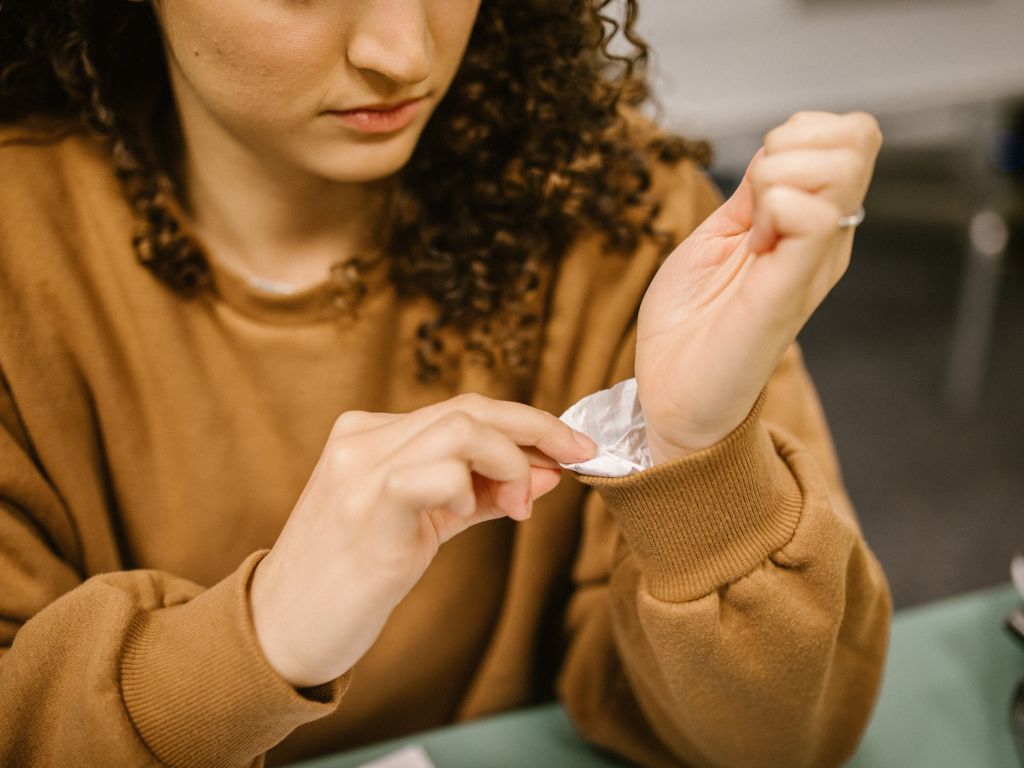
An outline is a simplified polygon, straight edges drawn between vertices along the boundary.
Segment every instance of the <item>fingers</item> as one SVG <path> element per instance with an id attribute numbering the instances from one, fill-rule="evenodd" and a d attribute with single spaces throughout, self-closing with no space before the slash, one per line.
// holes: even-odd
<path id="1" fill-rule="evenodd" d="M 388 475 L 385 486 L 385 492 L 400 505 L 414 512 L 433 507 L 445 507 L 458 517 L 467 518 L 476 512 L 476 500 L 470 473 L 464 461 L 454 458 L 445 458 L 434 461 L 408 464 L 393 468 Z"/>
<path id="2" fill-rule="evenodd" d="M 551 490 L 560 481 L 562 464 L 583 461 L 593 457 L 597 446 L 551 414 L 526 405 L 469 393 L 405 414 L 347 411 L 336 420 L 331 435 L 337 450 L 359 453 L 364 466 L 384 466 L 385 492 L 400 505 L 417 514 L 432 507 L 429 518 L 453 536 L 448 514 L 464 518 L 458 528 L 505 513 L 518 521 L 530 517 L 532 500 Z"/>
<path id="3" fill-rule="evenodd" d="M 554 415 L 521 403 L 497 400 L 474 393 L 466 393 L 408 414 L 375 414 L 358 411 L 347 412 L 339 418 L 332 433 L 342 436 L 375 430 L 374 441 L 381 449 L 388 452 L 396 446 L 405 443 L 415 434 L 445 415 L 454 412 L 465 413 L 503 433 L 517 445 L 536 448 L 540 453 L 562 463 L 574 463 L 589 460 L 596 453 L 596 446 L 583 435 L 580 439 L 590 442 L 588 446 L 578 442 L 577 433 Z"/>
<path id="4" fill-rule="evenodd" d="M 766 191 L 760 199 L 747 246 L 756 253 L 763 253 L 773 249 L 777 241 L 786 238 L 816 242 L 822 246 L 847 234 L 836 226 L 840 212 L 836 205 L 816 195 L 794 187 L 786 186 L 774 186 Z M 807 272 L 813 271 L 818 265 L 809 261 L 804 265 Z M 810 253 L 828 253 L 824 248 L 813 248 Z"/>
<path id="5" fill-rule="evenodd" d="M 561 473 L 561 466 L 558 461 L 552 458 L 535 447 L 529 446 L 520 446 L 520 448 L 526 456 L 531 467 L 557 470 Z"/>
<path id="6" fill-rule="evenodd" d="M 776 186 L 786 186 L 798 188 L 819 196 L 835 204 L 838 210 L 852 212 L 856 210 L 864 196 L 870 178 L 871 168 L 866 158 L 860 153 L 848 148 L 833 149 L 797 149 L 778 154 L 764 156 L 750 173 L 755 197 L 759 198 L 768 190 Z"/>
<path id="7" fill-rule="evenodd" d="M 596 453 L 596 445 L 584 435 L 578 433 L 552 414 L 521 403 L 496 400 L 474 393 L 467 393 L 438 404 L 435 408 L 440 412 L 463 411 L 506 435 L 518 445 L 532 447 L 559 462 L 570 463 L 579 459 L 589 460 Z"/>
<path id="8" fill-rule="evenodd" d="M 701 228 L 722 235 L 729 236 L 743 233 L 750 229 L 756 208 L 754 180 L 758 167 L 763 160 L 765 150 L 762 146 L 753 157 L 737 187 L 730 197 L 710 216 L 701 224 Z"/>
<path id="9" fill-rule="evenodd" d="M 531 487 L 530 464 L 522 450 L 506 435 L 463 411 L 452 411 L 441 416 L 401 445 L 388 459 L 388 464 L 396 468 L 444 459 L 455 459 L 462 463 L 466 476 L 471 471 L 496 482 L 496 491 L 492 503 L 514 519 L 520 520 L 528 518 Z M 461 486 L 449 488 L 453 497 L 461 491 Z M 392 489 L 392 481 L 388 480 L 387 487 Z"/>
<path id="10" fill-rule="evenodd" d="M 420 525 L 419 515 L 424 515 L 433 527 L 438 543 L 444 543 L 470 526 L 500 517 L 502 512 L 494 507 L 480 505 L 476 500 L 487 494 L 486 485 L 492 481 L 470 472 L 464 461 L 456 459 L 444 459 L 433 462 L 407 465 L 395 468 L 389 475 L 385 490 L 392 500 L 417 517 L 415 524 Z M 558 484 L 560 472 L 544 468 L 533 468 L 531 474 L 534 497 L 539 497 Z M 525 517 L 529 517 L 532 504 L 528 505 Z"/>
<path id="11" fill-rule="evenodd" d="M 747 171 L 755 208 L 748 243 L 749 249 L 758 254 L 773 250 L 780 239 L 789 236 L 810 236 L 816 232 L 823 241 L 838 235 L 837 223 L 841 216 L 852 214 L 862 203 L 867 191 L 882 138 L 876 118 L 860 111 L 843 115 L 820 112 L 802 112 L 794 115 L 785 123 L 766 134 L 761 154 Z M 815 205 L 802 211 L 791 209 L 801 199 L 797 193 L 826 205 Z"/>
<path id="12" fill-rule="evenodd" d="M 350 410 L 342 413 L 336 420 L 332 429 L 332 437 L 342 437 L 357 434 L 371 430 L 400 418 L 401 414 L 361 411 L 363 410 Z"/>
<path id="13" fill-rule="evenodd" d="M 563 470 L 561 467 L 553 468 L 531 466 L 531 496 L 534 501 L 555 488 L 560 483 Z"/>
<path id="14" fill-rule="evenodd" d="M 855 112 L 841 115 L 823 112 L 802 112 L 794 115 L 785 123 L 771 130 L 765 135 L 764 144 L 767 155 L 795 149 L 828 148 L 850 147 L 866 155 L 875 156 L 882 145 L 882 134 L 877 121 L 872 115 L 862 112 Z"/>

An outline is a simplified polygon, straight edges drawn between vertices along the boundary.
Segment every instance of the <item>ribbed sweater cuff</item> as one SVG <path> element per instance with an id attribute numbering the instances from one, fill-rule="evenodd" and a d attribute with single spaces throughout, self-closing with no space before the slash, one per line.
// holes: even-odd
<path id="1" fill-rule="evenodd" d="M 625 477 L 607 478 L 574 473 L 581 482 L 594 486 L 618 521 L 628 544 L 639 560 L 649 593 L 657 599 L 674 602 L 696 599 L 747 574 L 791 539 L 801 515 L 802 499 L 800 488 L 759 416 L 764 400 L 764 391 L 747 418 L 728 438 L 705 450 Z"/>
<path id="2" fill-rule="evenodd" d="M 128 632 L 121 662 L 121 686 L 125 705 L 138 732 L 156 759 L 171 766 L 225 766 L 248 765 L 287 736 L 295 727 L 333 712 L 346 689 L 350 672 L 330 683 L 299 693 L 270 666 L 262 653 L 250 619 L 247 591 L 252 572 L 267 551 L 251 555 L 232 575 L 185 603 L 140 614 Z"/>

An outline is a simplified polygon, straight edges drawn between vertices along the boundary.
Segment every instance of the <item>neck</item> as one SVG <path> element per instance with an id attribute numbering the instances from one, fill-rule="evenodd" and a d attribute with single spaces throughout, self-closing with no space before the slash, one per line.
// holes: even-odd
<path id="1" fill-rule="evenodd" d="M 212 257 L 241 274 L 277 281 L 301 288 L 325 280 L 331 265 L 374 249 L 373 234 L 378 231 L 389 185 L 387 180 L 364 183 L 340 183 L 303 173 L 287 164 L 260 157 L 228 136 L 214 132 L 193 132 L 186 143 L 183 171 L 186 184 L 186 203 L 198 233 Z"/>

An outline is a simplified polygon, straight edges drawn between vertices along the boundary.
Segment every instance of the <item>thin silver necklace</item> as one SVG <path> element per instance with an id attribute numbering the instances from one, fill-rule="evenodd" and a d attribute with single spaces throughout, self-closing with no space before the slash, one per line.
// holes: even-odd
<path id="1" fill-rule="evenodd" d="M 246 274 L 246 278 L 250 285 L 259 290 L 282 295 L 292 294 L 297 292 L 298 288 L 291 284 L 284 282 Z"/>

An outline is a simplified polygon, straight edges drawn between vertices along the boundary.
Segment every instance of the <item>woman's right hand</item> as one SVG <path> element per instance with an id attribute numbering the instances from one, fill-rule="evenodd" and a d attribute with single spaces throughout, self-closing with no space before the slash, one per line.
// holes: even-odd
<path id="1" fill-rule="evenodd" d="M 376 639 L 393 609 L 417 582 L 443 543 L 476 523 L 507 516 L 520 521 L 530 517 L 533 500 L 554 488 L 560 480 L 560 464 L 592 459 L 597 446 L 551 414 L 523 404 L 467 393 L 404 415 L 350 411 L 338 417 L 317 465 L 273 548 L 255 570 L 250 592 L 250 605 L 256 634 L 268 662 L 295 687 L 311 687 L 334 679 L 354 665 Z"/>

